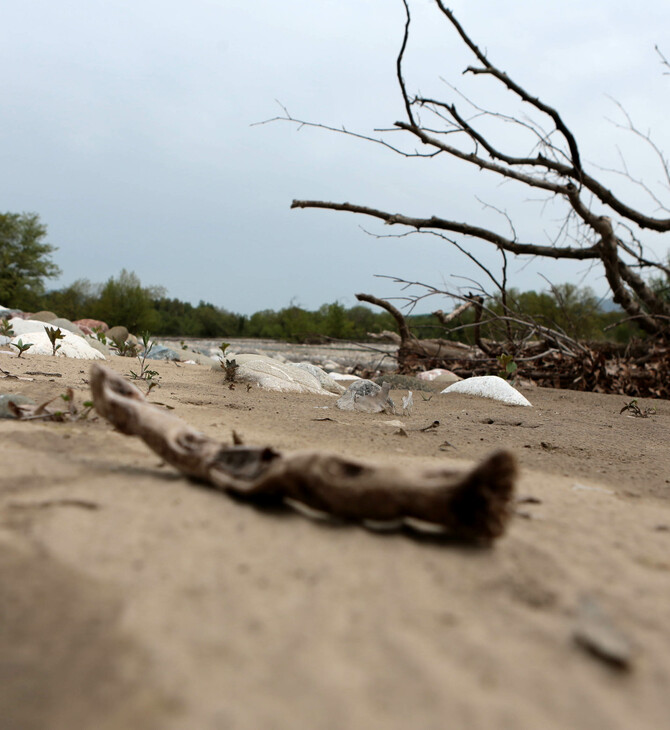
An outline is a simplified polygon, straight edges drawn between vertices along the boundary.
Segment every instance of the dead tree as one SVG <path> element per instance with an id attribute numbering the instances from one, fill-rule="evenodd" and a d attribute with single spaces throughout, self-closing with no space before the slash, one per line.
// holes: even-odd
<path id="1" fill-rule="evenodd" d="M 457 159 L 506 180 L 511 180 L 563 201 L 567 220 L 578 225 L 579 235 L 572 240 L 563 232 L 550 244 L 520 241 L 515 232 L 507 236 L 490 229 L 436 215 L 425 216 L 391 212 L 357 204 L 312 200 L 294 200 L 291 208 L 317 208 L 356 213 L 378 219 L 389 225 L 404 226 L 417 231 L 438 233 L 463 249 L 449 235 L 455 234 L 488 242 L 502 251 L 517 255 L 590 262 L 601 266 L 616 303 L 650 335 L 666 339 L 670 332 L 670 302 L 649 284 L 649 273 L 670 278 L 670 267 L 652 259 L 638 238 L 645 231 L 670 232 L 670 217 L 651 215 L 629 204 L 612 190 L 585 164 L 577 139 L 557 110 L 523 87 L 491 61 L 441 0 L 435 0 L 436 10 L 472 53 L 477 63 L 466 68 L 464 74 L 493 78 L 534 114 L 535 118 L 509 117 L 499 112 L 486 110 L 465 99 L 473 108 L 473 115 L 463 113 L 452 100 L 410 94 L 404 78 L 403 62 L 410 33 L 410 12 L 408 0 L 402 0 L 406 11 L 406 24 L 396 66 L 398 83 L 404 106 L 406 119 L 394 123 L 395 130 L 401 130 L 420 142 L 422 152 L 407 153 L 382 137 L 368 137 L 345 130 L 295 119 L 287 112 L 279 119 L 349 134 L 379 143 L 403 155 L 433 157 L 440 155 Z M 482 131 L 481 117 L 510 123 L 529 136 L 530 152 L 520 156 L 506 149 L 504 141 L 497 142 L 492 133 Z M 670 166 L 660 149 L 627 118 L 629 131 L 647 142 L 660 159 L 664 179 L 670 185 Z M 639 181 L 634 181 L 645 189 L 662 213 L 670 212 L 650 189 Z M 422 114 L 437 122 L 431 125 L 422 120 Z"/>
<path id="2" fill-rule="evenodd" d="M 398 345 L 397 361 L 401 372 L 411 370 L 417 361 L 421 361 L 423 364 L 437 362 L 450 358 L 467 358 L 470 353 L 470 348 L 462 343 L 440 339 L 418 339 L 410 330 L 405 318 L 399 310 L 387 301 L 368 294 L 360 293 L 355 296 L 360 301 L 376 305 L 388 311 L 394 318 L 398 327 L 398 334 L 384 331 L 383 335 Z"/>

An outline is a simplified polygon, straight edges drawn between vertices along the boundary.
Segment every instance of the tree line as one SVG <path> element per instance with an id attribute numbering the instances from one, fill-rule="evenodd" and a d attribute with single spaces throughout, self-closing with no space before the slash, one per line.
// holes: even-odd
<path id="1" fill-rule="evenodd" d="M 331 339 L 361 341 L 370 339 L 369 335 L 395 329 L 395 322 L 387 311 L 375 311 L 364 305 L 346 307 L 338 302 L 324 304 L 314 311 L 293 304 L 278 310 L 266 309 L 250 315 L 240 314 L 209 302 L 200 301 L 197 305 L 168 296 L 162 287 L 143 286 L 135 273 L 123 270 L 119 275 L 97 286 L 84 278 L 62 288 L 49 291 L 33 298 L 30 311 L 47 310 L 72 320 L 87 318 L 99 319 L 111 325 L 123 324 L 132 332 L 149 332 L 155 335 L 203 338 L 267 338 L 295 342 L 317 342 Z M 578 340 L 611 340 L 622 342 L 644 335 L 633 322 L 607 329 L 623 318 L 621 311 L 604 311 L 599 300 L 589 288 L 579 288 L 571 284 L 561 284 L 546 292 L 508 290 L 506 304 L 521 316 L 530 317 L 547 326 L 557 328 Z M 474 312 L 470 309 L 452 321 L 446 331 L 432 314 L 408 315 L 407 321 L 413 333 L 420 337 L 439 337 L 473 344 Z M 498 324 L 484 320 L 481 327 L 481 336 L 499 340 Z M 486 301 L 486 308 L 493 313 L 502 312 L 502 303 L 494 297 Z"/>
<path id="2" fill-rule="evenodd" d="M 55 248 L 44 242 L 46 228 L 35 214 L 8 214 L 0 214 L 0 304 L 25 311 L 47 310 L 71 320 L 86 318 L 99 319 L 112 325 L 125 325 L 132 333 L 149 332 L 155 335 L 206 338 L 247 337 L 306 342 L 330 339 L 347 340 L 367 340 L 369 335 L 395 329 L 394 318 L 387 311 L 375 311 L 362 304 L 348 308 L 337 301 L 311 311 L 293 304 L 277 311 L 267 309 L 248 316 L 202 300 L 196 305 L 168 296 L 164 287 L 143 285 L 136 274 L 125 269 L 100 285 L 83 278 L 63 288 L 46 291 L 45 280 L 61 273 L 49 257 Z M 486 310 L 493 315 L 506 309 L 537 320 L 540 324 L 559 329 L 577 340 L 610 340 L 625 342 L 644 335 L 634 320 L 614 328 L 622 316 L 622 311 L 604 311 L 599 300 L 590 289 L 564 283 L 543 292 L 507 290 L 505 303 L 500 296 L 489 297 L 485 303 Z M 439 337 L 473 343 L 474 310 L 468 310 L 451 322 L 446 330 L 432 314 L 408 315 L 407 321 L 413 333 L 420 337 Z M 483 318 L 480 329 L 482 337 L 499 339 L 498 323 Z M 662 298 L 668 298 L 667 280 L 659 278 L 651 284 Z"/>

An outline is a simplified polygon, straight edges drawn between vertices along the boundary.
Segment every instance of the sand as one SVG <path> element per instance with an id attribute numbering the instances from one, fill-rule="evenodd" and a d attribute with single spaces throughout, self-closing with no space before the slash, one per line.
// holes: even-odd
<path id="1" fill-rule="evenodd" d="M 503 445 L 515 452 L 522 468 L 518 492 L 524 499 L 506 535 L 491 548 L 478 548 L 398 534 L 379 535 L 354 526 L 321 524 L 290 511 L 260 510 L 184 480 L 138 441 L 115 432 L 101 419 L 61 423 L 0 420 L 0 715 L 3 730 L 128 729 L 269 730 L 412 729 L 620 729 L 665 727 L 670 713 L 670 402 L 639 401 L 658 410 L 647 419 L 620 415 L 624 397 L 520 387 L 534 407 L 518 408 L 467 395 L 415 393 L 413 414 L 401 418 L 408 436 L 398 435 L 386 415 L 335 411 L 333 397 L 228 389 L 221 374 L 203 367 L 155 361 L 162 384 L 149 395 L 203 431 L 227 441 L 233 428 L 248 441 L 282 449 L 317 448 L 393 463 L 470 462 Z M 40 401 L 74 388 L 79 401 L 87 399 L 88 362 L 25 354 L 21 359 L 0 352 L 0 368 L 33 380 L 0 379 L 0 393 L 22 393 Z M 617 669 L 586 651 L 573 639 L 584 597 L 606 616 L 603 631 L 620 634 L 631 647 L 628 670 Z M 136 361 L 114 357 L 108 365 L 122 374 L 136 368 Z M 397 402 L 406 391 L 391 391 Z M 437 428 L 419 431 L 438 419 Z"/>

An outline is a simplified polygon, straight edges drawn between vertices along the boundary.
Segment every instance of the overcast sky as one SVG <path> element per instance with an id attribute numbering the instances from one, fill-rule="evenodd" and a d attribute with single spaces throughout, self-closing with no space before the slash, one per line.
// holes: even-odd
<path id="1" fill-rule="evenodd" d="M 84 278 L 101 283 L 124 268 L 135 272 L 145 285 L 163 285 L 171 296 L 197 303 L 201 299 L 244 314 L 295 303 L 310 309 L 337 300 L 350 307 L 358 290 L 386 297 L 401 294 L 399 287 L 373 275 L 382 273 L 454 288 L 467 282 L 458 277 L 483 278 L 462 255 L 435 239 L 419 236 L 378 240 L 361 228 L 383 235 L 397 231 L 351 214 L 289 208 L 293 198 L 347 201 L 419 216 L 438 215 L 510 232 L 503 217 L 482 206 L 482 201 L 513 213 L 519 239 L 544 243 L 556 232 L 558 211 L 529 199 L 527 192 L 446 159 L 406 160 L 378 147 L 345 136 L 281 123 L 252 126 L 279 113 L 278 99 L 293 116 L 366 133 L 404 117 L 395 77 L 395 60 L 402 37 L 405 10 L 399 0 L 16 0 L 4 3 L 0 31 L 0 212 L 37 212 L 47 227 L 62 273 L 56 287 Z M 633 175 L 655 182 L 662 177 L 648 150 L 606 120 L 623 120 L 609 96 L 621 102 L 635 121 L 669 152 L 670 76 L 664 76 L 654 44 L 670 55 L 670 2 L 649 0 L 632 5 L 618 0 L 566 0 L 560 3 L 531 0 L 455 0 L 449 5 L 495 64 L 560 111 L 581 142 L 583 158 L 607 167 L 620 166 L 619 147 Z M 490 80 L 462 78 L 461 72 L 472 60 L 430 0 L 413 0 L 415 31 L 408 50 L 406 76 L 409 90 L 454 98 L 442 79 L 462 87 L 486 105 L 501 99 Z M 543 261 L 512 261 L 509 273 L 511 284 L 522 289 L 546 289 L 541 273 L 555 282 L 573 281 L 606 291 L 600 272 L 579 265 Z M 484 244 L 475 242 L 470 250 L 497 271 L 500 258 Z M 655 204 L 629 189 L 631 200 L 652 214 Z M 660 254 L 668 247 L 651 240 Z M 496 141 L 505 146 L 504 129 Z"/>

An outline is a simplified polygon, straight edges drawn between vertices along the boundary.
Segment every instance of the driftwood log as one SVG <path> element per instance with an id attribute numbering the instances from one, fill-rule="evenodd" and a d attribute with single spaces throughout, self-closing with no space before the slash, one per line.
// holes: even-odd
<path id="1" fill-rule="evenodd" d="M 419 339 L 411 333 L 405 318 L 399 310 L 387 301 L 364 293 L 357 293 L 356 298 L 360 301 L 367 302 L 383 308 L 393 316 L 398 326 L 399 334 L 387 331 L 383 333 L 384 338 L 388 339 L 399 346 L 397 356 L 399 368 L 403 372 L 411 370 L 411 366 L 418 361 L 429 361 L 452 358 L 466 358 L 472 353 L 472 348 L 460 342 L 441 339 Z"/>
<path id="2" fill-rule="evenodd" d="M 469 471 L 445 467 L 419 468 L 373 465 L 317 451 L 281 454 L 270 448 L 222 444 L 201 434 L 177 417 L 147 402 L 142 394 L 121 376 L 97 364 L 92 364 L 90 381 L 96 410 L 123 434 L 138 436 L 163 459 L 184 474 L 235 496 L 266 502 L 287 500 L 335 517 L 367 523 L 398 523 L 412 525 L 414 520 L 437 526 L 457 539 L 488 542 L 503 535 L 510 516 L 516 471 L 515 459 L 508 451 L 495 452 Z"/>

